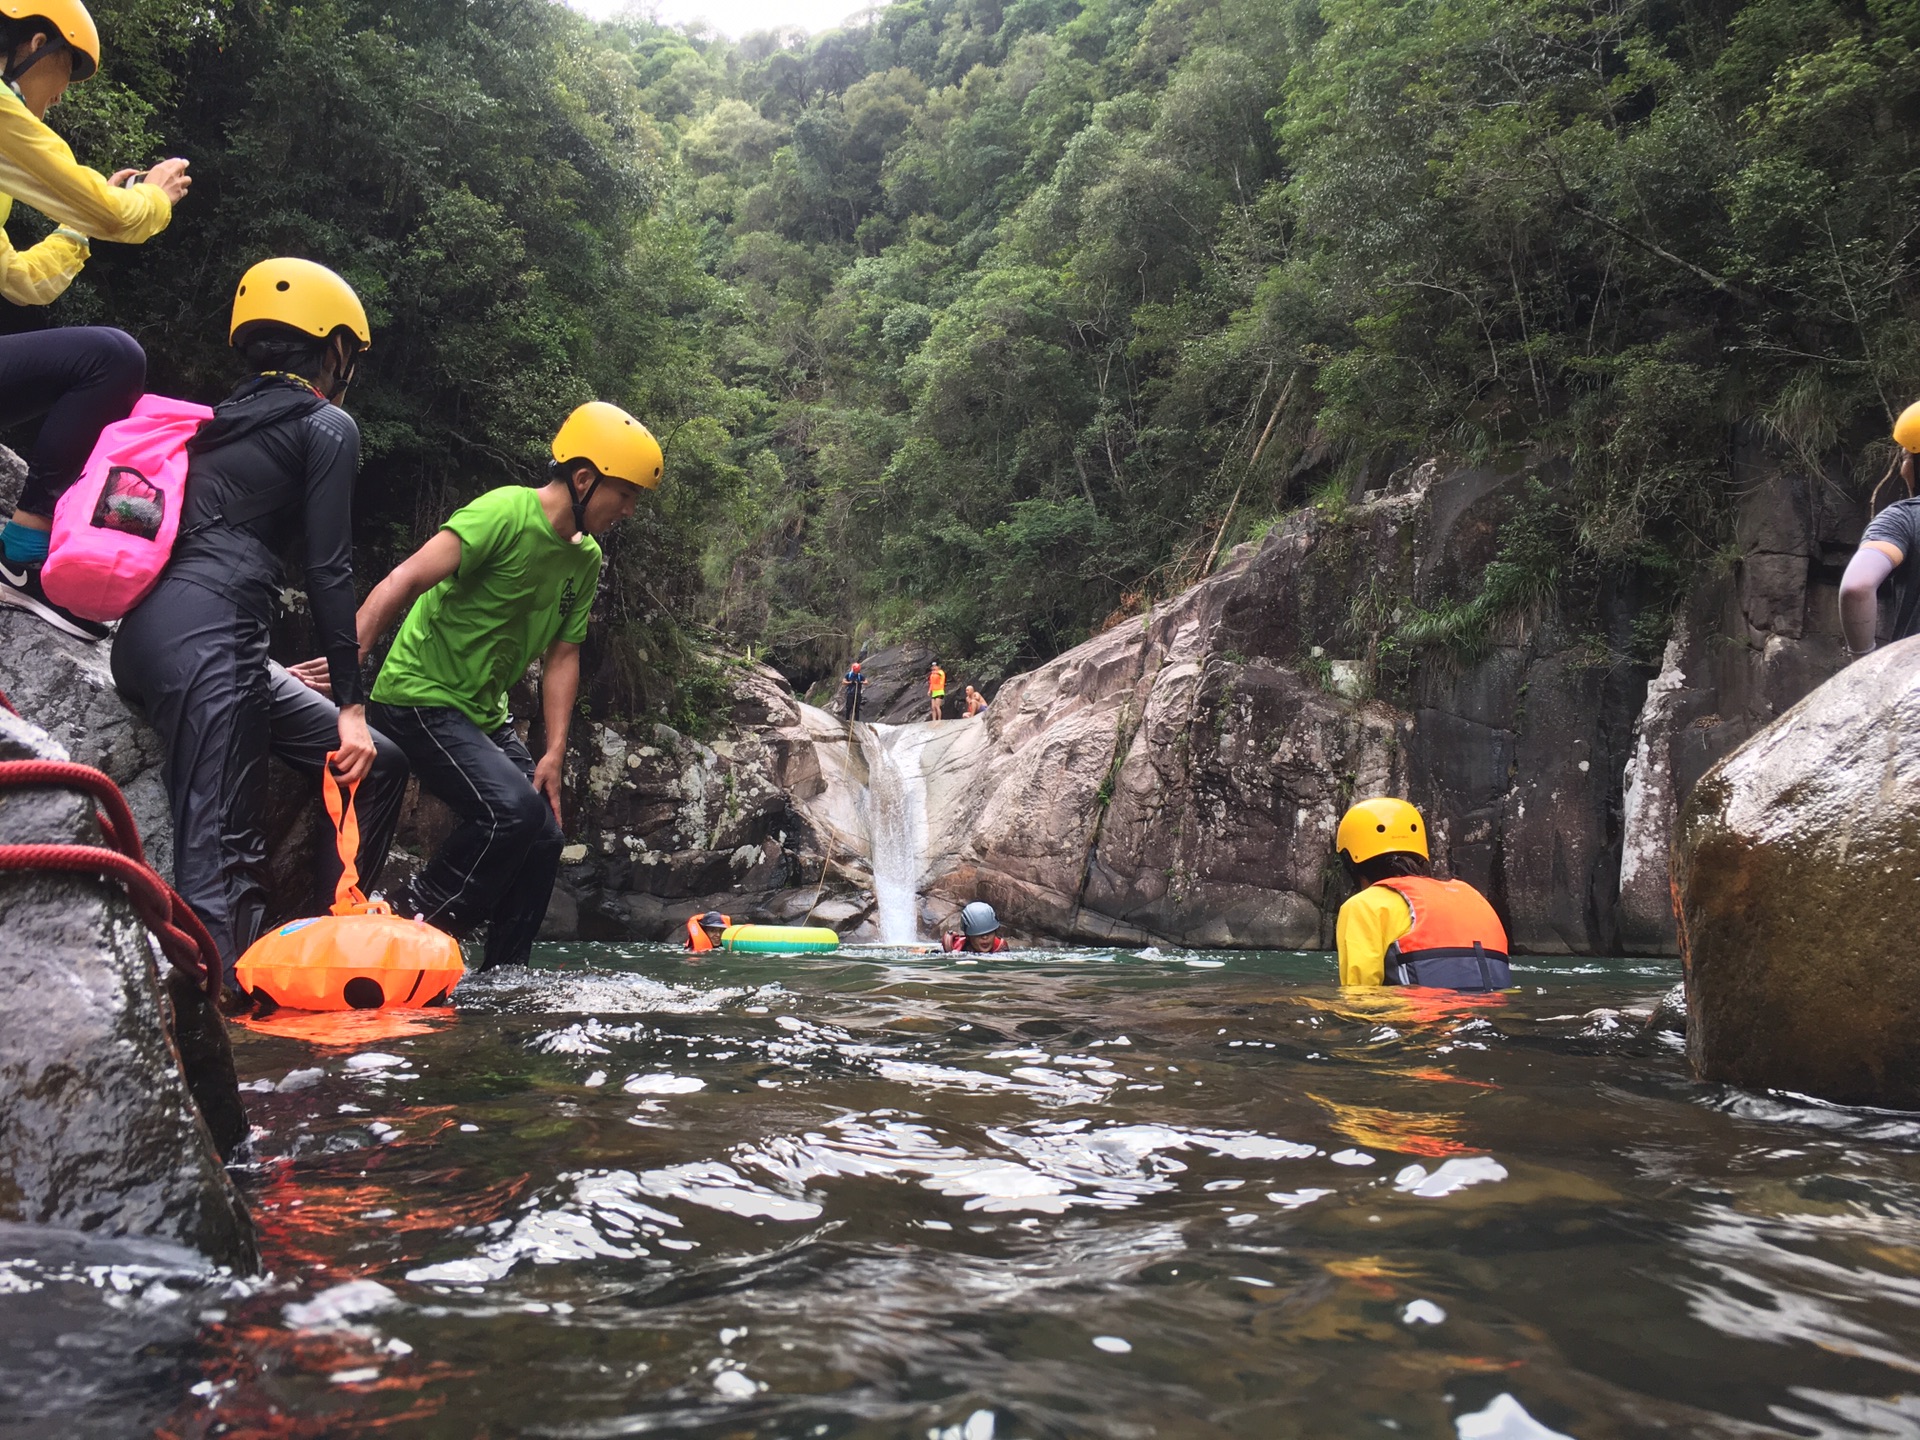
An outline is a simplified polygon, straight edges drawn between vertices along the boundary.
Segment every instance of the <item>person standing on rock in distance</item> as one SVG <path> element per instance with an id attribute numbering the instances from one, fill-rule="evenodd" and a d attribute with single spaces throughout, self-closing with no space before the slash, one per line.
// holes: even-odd
<path id="1" fill-rule="evenodd" d="M 55 232 L 25 251 L 16 251 L 0 232 L 0 297 L 20 306 L 47 306 L 65 291 L 89 258 L 89 237 L 138 244 L 164 229 L 191 185 L 186 159 L 166 159 L 143 173 L 125 169 L 108 178 L 76 162 L 69 146 L 43 122 L 70 83 L 84 80 L 96 72 L 103 51 L 95 23 L 81 0 L 0 0 L 0 51 L 6 56 L 0 95 L 0 226 L 17 197 L 57 222 Z M 90 641 L 105 637 L 108 627 L 72 614 L 47 598 L 40 584 L 40 566 L 47 556 L 52 515 L 60 495 L 77 479 L 103 427 L 127 416 L 145 386 L 146 357 L 138 342 L 121 330 L 98 326 L 30 330 L 0 337 L 0 425 L 42 417 L 17 509 L 0 534 L 0 601 L 28 610 L 67 634 Z"/>
<path id="2" fill-rule="evenodd" d="M 175 886 L 208 926 L 232 981 L 234 963 L 260 934 L 266 910 L 268 759 L 272 754 L 317 778 L 331 751 L 336 775 L 358 785 L 359 875 L 370 890 L 378 878 L 404 793 L 407 769 L 401 750 L 369 731 L 361 682 L 351 561 L 351 502 L 359 455 L 358 427 L 340 406 L 371 332 L 353 288 L 335 272 L 301 258 L 260 261 L 242 277 L 231 312 L 230 341 L 252 372 L 188 443 L 189 463 L 179 536 L 157 586 L 122 622 L 110 656 L 115 685 L 158 729 L 174 834 Z M 283 572 L 279 557 L 296 533 L 304 533 L 307 590 L 333 704 L 268 659 L 270 629 Z M 322 846 L 316 889 L 330 897 L 340 869 L 334 847 Z"/>
<path id="3" fill-rule="evenodd" d="M 663 451 L 647 428 L 615 405 L 594 401 L 573 410 L 555 436 L 547 482 L 542 486 L 503 485 L 465 506 L 367 596 L 358 616 L 362 656 L 397 622 L 400 629 L 373 688 L 374 721 L 403 747 L 423 785 L 455 811 L 462 823 L 394 901 L 397 912 L 419 916 L 462 939 L 484 923 L 487 934 L 482 968 L 526 963 L 551 897 L 563 842 L 561 796 L 566 739 L 579 684 L 580 655 L 602 562 L 595 539 L 632 514 L 643 490 L 656 488 L 663 474 Z M 511 725 L 506 692 L 540 656 L 545 750 L 537 764 Z"/>
<path id="4" fill-rule="evenodd" d="M 1920 512 L 1920 499 L 1914 496 L 1916 452 L 1920 452 L 1920 402 L 1913 403 L 1900 415 L 1892 435 L 1904 452 L 1898 463 L 1908 497 L 1894 502 L 1872 519 L 1842 578 L 1839 604 L 1842 627 L 1850 657 L 1859 659 L 1876 648 L 1879 588 L 1891 576 L 1897 594 L 1891 639 L 1898 640 L 1920 632 Z"/>
<path id="5" fill-rule="evenodd" d="M 842 696 L 844 717 L 849 724 L 857 723 L 860 717 L 862 694 L 866 681 L 860 660 L 854 660 L 842 680 Z"/>
<path id="6" fill-rule="evenodd" d="M 1506 933 L 1492 907 L 1478 891 L 1461 880 L 1435 880 L 1428 873 L 1427 829 L 1417 809 L 1403 800 L 1382 797 L 1365 801 L 1350 808 L 1338 826 L 1336 845 L 1350 878 L 1362 887 L 1342 905 L 1337 921 L 1339 984 L 1352 987 L 1413 986 L 1471 991 L 1496 990 L 1511 985 Z"/>
<path id="7" fill-rule="evenodd" d="M 930 703 L 930 718 L 934 723 L 943 720 L 943 706 L 946 682 L 946 675 L 937 657 L 931 663 L 928 681 L 928 692 Z"/>

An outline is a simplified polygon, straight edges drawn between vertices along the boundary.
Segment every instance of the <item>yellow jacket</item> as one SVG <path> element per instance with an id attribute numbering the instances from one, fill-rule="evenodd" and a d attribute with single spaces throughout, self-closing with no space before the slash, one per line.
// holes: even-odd
<path id="1" fill-rule="evenodd" d="M 63 228 L 23 253 L 14 249 L 0 234 L 0 295 L 17 304 L 48 304 L 65 290 L 88 257 L 87 237 L 129 243 L 141 242 L 168 226 L 172 205 L 159 187 L 145 182 L 129 188 L 112 187 L 100 173 L 77 162 L 68 144 L 31 113 L 10 88 L 0 84 L 0 222 L 4 224 L 14 199 L 28 203 Z"/>
<path id="2" fill-rule="evenodd" d="M 0 296 L 17 305 L 48 305 L 66 290 L 90 256 L 90 250 L 85 236 L 63 226 L 26 251 L 17 250 L 0 228 Z M 14 205 L 11 197 L 0 195 L 0 226 L 4 227 Z"/>
<path id="3" fill-rule="evenodd" d="M 1343 986 L 1376 987 L 1385 985 L 1385 963 L 1387 948 L 1411 931 L 1414 918 L 1406 900 L 1391 889 L 1375 885 L 1361 889 L 1344 903 L 1337 916 L 1336 933 L 1338 952 L 1339 983 Z"/>

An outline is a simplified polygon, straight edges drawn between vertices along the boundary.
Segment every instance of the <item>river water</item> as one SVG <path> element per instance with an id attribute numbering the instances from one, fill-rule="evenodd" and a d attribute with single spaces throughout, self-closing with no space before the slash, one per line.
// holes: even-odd
<path id="1" fill-rule="evenodd" d="M 107 1243 L 0 1249 L 0 1433 L 10 1436 L 799 1437 L 1193 1437 L 1891 1436 L 1920 1434 L 1920 1120 L 1692 1084 L 1674 1037 L 1642 1032 L 1639 1015 L 1675 978 L 1663 962 L 1527 962 L 1514 993 L 1440 1001 L 1342 993 L 1326 983 L 1331 957 L 1070 951 L 968 964 L 903 951 L 690 963 L 664 946 L 550 947 L 530 970 L 473 978 L 438 1016 L 280 1017 L 235 1033 L 257 1133 L 245 1183 L 272 1276 L 243 1283 Z"/>

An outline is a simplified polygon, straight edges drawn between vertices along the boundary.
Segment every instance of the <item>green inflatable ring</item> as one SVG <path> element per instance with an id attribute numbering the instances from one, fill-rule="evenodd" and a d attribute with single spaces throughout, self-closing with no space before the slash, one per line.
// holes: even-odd
<path id="1" fill-rule="evenodd" d="M 817 953 L 837 950 L 840 940 L 837 932 L 828 928 L 778 925 L 740 924 L 730 926 L 723 932 L 721 944 L 726 951 L 738 953 Z"/>

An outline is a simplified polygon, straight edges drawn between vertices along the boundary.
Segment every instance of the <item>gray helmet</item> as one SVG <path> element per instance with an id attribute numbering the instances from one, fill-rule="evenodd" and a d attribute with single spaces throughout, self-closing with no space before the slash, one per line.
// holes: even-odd
<path id="1" fill-rule="evenodd" d="M 961 926 L 965 935 L 971 938 L 994 933 L 999 927 L 999 922 L 993 908 L 984 901 L 973 901 L 964 906 L 961 913 Z"/>

